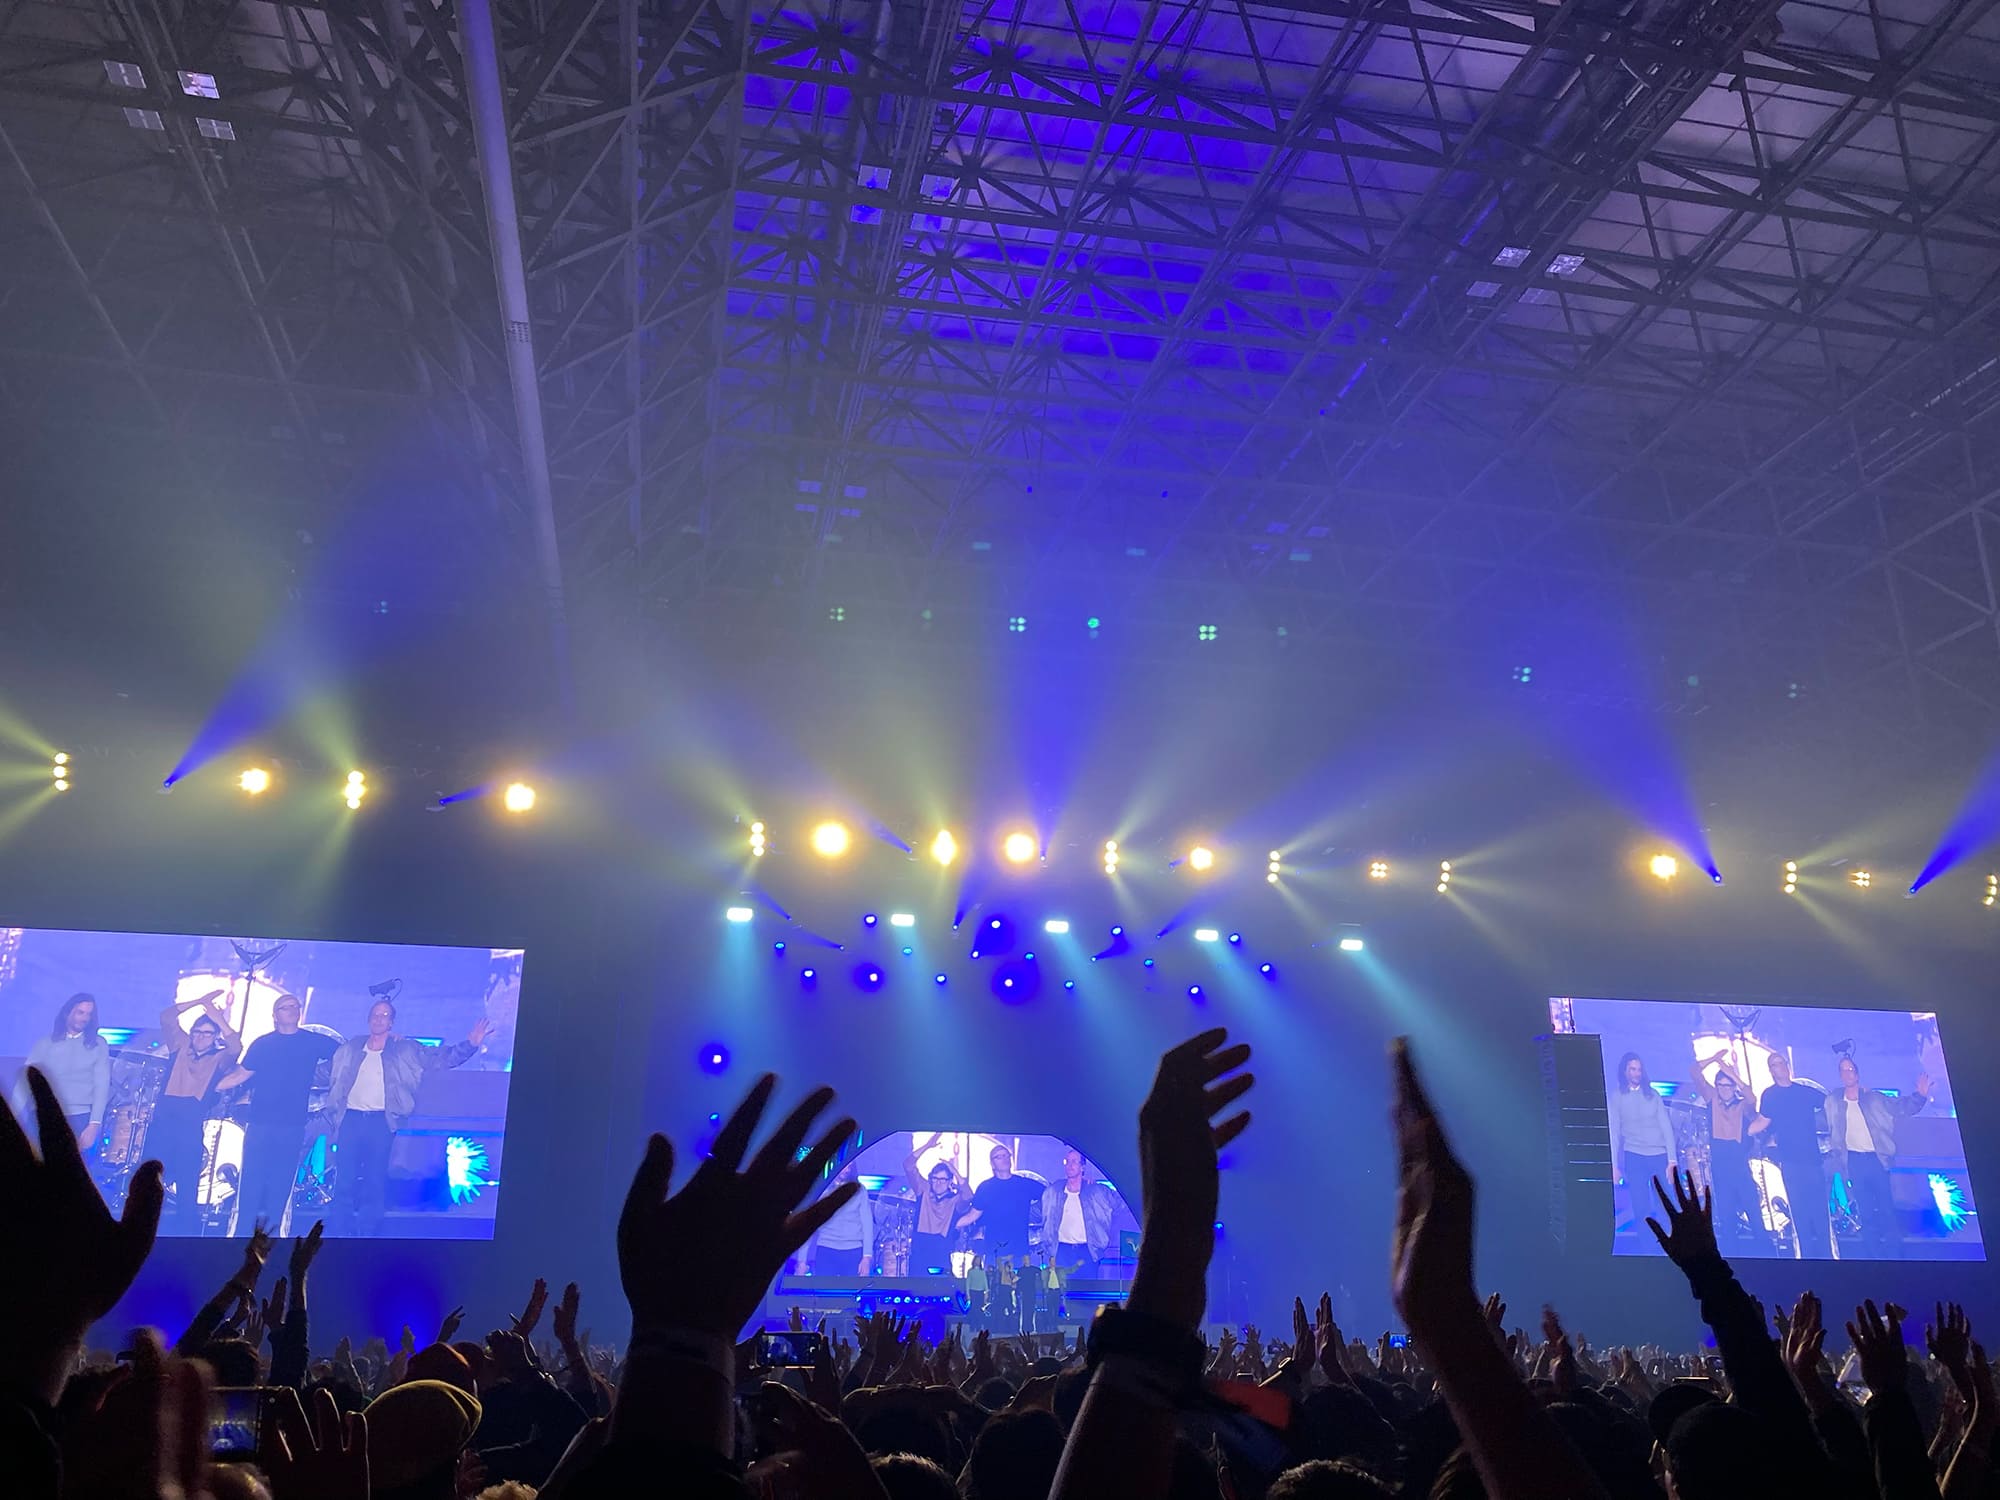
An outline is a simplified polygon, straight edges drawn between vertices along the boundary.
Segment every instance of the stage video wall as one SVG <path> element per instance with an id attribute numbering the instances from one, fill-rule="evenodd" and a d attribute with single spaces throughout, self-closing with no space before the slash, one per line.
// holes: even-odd
<path id="1" fill-rule="evenodd" d="M 149 1158 L 161 1161 L 168 1190 L 161 1234 L 187 1237 L 247 1235 L 256 1221 L 293 1235 L 324 1219 L 328 1235 L 367 1238 L 491 1238 L 500 1194 L 506 1118 L 523 960 L 521 950 L 202 936 L 0 928 L 0 1077 L 16 1115 L 34 1127 L 26 1070 L 32 1064 L 48 1078 L 95 1181 L 114 1208 L 121 1207 L 137 1167 Z"/>
<path id="2" fill-rule="evenodd" d="M 1029 1266 L 1052 1266 L 1082 1281 L 1129 1277 L 1139 1225 L 1121 1193 L 1079 1149 L 1056 1136 L 956 1130 L 894 1132 L 877 1138 L 845 1163 L 827 1189 L 854 1178 L 864 1187 L 849 1208 L 801 1251 L 794 1273 L 841 1278 L 867 1276 L 970 1279 Z"/>
<path id="3" fill-rule="evenodd" d="M 1692 1172 L 1712 1193 L 1718 1239 L 1726 1256 L 1813 1259 L 1984 1260 L 1983 1242 L 1938 1019 L 1934 1013 L 1558 997 L 1549 1003 L 1555 1032 L 1599 1037 L 1611 1134 L 1616 1254 L 1660 1254 L 1645 1217 L 1661 1215 L 1650 1183 L 1673 1167 Z"/>

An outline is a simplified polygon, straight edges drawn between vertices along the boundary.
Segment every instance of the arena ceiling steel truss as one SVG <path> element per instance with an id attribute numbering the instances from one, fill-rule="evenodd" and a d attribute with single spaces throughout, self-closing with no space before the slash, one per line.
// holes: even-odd
<path id="1" fill-rule="evenodd" d="M 742 0 L 0 0 L 0 391 L 11 421 L 122 431 L 156 447 L 162 497 L 216 514 L 280 493 L 303 515 L 334 506 L 368 436 L 413 415 L 476 463 L 548 598 L 802 600 L 892 618 L 1097 590 L 1131 618 L 1221 621 L 1228 631 L 1449 642 L 1483 621 L 1572 622 L 1619 600 L 1754 677 L 1894 683 L 1921 707 L 2000 707 L 2000 19 L 1994 0 L 1306 0 L 808 0 L 779 10 Z"/>

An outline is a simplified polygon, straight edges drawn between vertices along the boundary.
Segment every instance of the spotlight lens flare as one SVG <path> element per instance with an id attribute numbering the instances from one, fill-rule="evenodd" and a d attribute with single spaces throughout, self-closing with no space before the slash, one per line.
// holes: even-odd
<path id="1" fill-rule="evenodd" d="M 1654 877 L 1663 881 L 1673 880 L 1679 872 L 1679 863 L 1676 857 L 1665 853 L 1658 853 L 1651 857 L 1648 865 L 1649 871 Z"/>
<path id="2" fill-rule="evenodd" d="M 239 774 L 238 783 L 241 790 L 250 795 L 259 795 L 268 790 L 271 784 L 270 772 L 260 767 L 251 767 L 244 770 Z"/>
<path id="3" fill-rule="evenodd" d="M 838 858 L 849 850 L 851 839 L 848 829 L 838 821 L 827 821 L 816 826 L 811 835 L 811 845 L 815 853 L 824 858 Z"/>
<path id="4" fill-rule="evenodd" d="M 1340 951 L 1351 953 L 1365 951 L 1365 940 L 1359 937 L 1349 936 L 1340 939 L 1338 945 Z"/>
<path id="5" fill-rule="evenodd" d="M 949 866 L 957 858 L 958 844 L 953 834 L 947 830 L 938 832 L 930 846 L 931 857 L 942 866 Z"/>
<path id="6" fill-rule="evenodd" d="M 1213 867 L 1215 860 L 1214 852 L 1207 847 L 1198 845 L 1191 849 L 1187 857 L 1187 862 L 1190 868 L 1198 872 L 1206 872 Z"/>
<path id="7" fill-rule="evenodd" d="M 1011 863 L 1024 864 L 1033 860 L 1039 851 L 1035 838 L 1027 833 L 1018 831 L 1005 836 L 1002 847 L 1003 856 Z"/>
<path id="8" fill-rule="evenodd" d="M 733 924 L 742 924 L 749 923 L 753 918 L 754 914 L 752 908 L 741 906 L 731 906 L 725 910 L 726 920 Z"/>
<path id="9" fill-rule="evenodd" d="M 525 783 L 515 782 L 507 786 L 503 794 L 503 807 L 510 813 L 524 813 L 533 809 L 537 801 L 537 793 L 533 787 Z"/>

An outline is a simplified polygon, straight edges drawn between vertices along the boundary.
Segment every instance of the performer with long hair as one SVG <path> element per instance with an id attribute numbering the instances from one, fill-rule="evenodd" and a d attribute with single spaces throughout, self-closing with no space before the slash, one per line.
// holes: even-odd
<path id="1" fill-rule="evenodd" d="M 1609 1097 L 1608 1119 L 1614 1177 L 1625 1188 L 1633 1227 L 1636 1231 L 1646 1212 L 1645 1195 L 1652 1180 L 1670 1181 L 1669 1171 L 1679 1164 L 1673 1123 L 1664 1100 L 1653 1087 L 1645 1064 L 1637 1052 L 1628 1052 L 1618 1061 L 1617 1083 Z"/>
<path id="2" fill-rule="evenodd" d="M 98 1006 L 93 994 L 77 992 L 58 1008 L 50 1034 L 35 1041 L 10 1096 L 17 1118 L 31 1119 L 33 1106 L 25 1067 L 39 1068 L 52 1087 L 81 1150 L 88 1151 L 97 1143 L 110 1095 L 110 1053 L 98 1031 Z"/>

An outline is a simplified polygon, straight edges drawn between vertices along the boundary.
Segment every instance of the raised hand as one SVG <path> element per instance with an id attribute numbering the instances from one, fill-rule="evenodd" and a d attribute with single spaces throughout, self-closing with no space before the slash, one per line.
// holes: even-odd
<path id="1" fill-rule="evenodd" d="M 311 1421 L 295 1390 L 284 1387 L 269 1393 L 256 1459 L 270 1480 L 273 1500 L 368 1500 L 370 1489 L 367 1424 L 364 1413 L 341 1414 L 332 1393 L 321 1387 L 311 1394 Z"/>
<path id="2" fill-rule="evenodd" d="M 855 1500 L 886 1500 L 886 1492 L 873 1473 L 868 1456 L 840 1419 L 783 1384 L 767 1383 L 759 1388 L 759 1395 L 778 1445 L 799 1455 L 804 1493 L 847 1496 Z"/>
<path id="3" fill-rule="evenodd" d="M 258 1303 L 253 1297 L 242 1321 L 240 1336 L 254 1348 L 262 1346 L 266 1334 L 267 1324 L 263 1311 L 264 1304 Z"/>
<path id="4" fill-rule="evenodd" d="M 295 1287 L 302 1288 L 305 1276 L 319 1253 L 322 1246 L 324 1231 L 323 1221 L 316 1221 L 307 1234 L 294 1239 L 289 1260 L 288 1273 Z"/>
<path id="5" fill-rule="evenodd" d="M 486 1344 L 489 1379 L 496 1375 L 500 1379 L 529 1379 L 539 1370 L 533 1347 L 528 1338 L 511 1331 L 494 1330 L 489 1332 Z"/>
<path id="6" fill-rule="evenodd" d="M 1543 1331 L 1550 1350 L 1549 1376 L 1554 1385 L 1559 1398 L 1565 1399 L 1575 1391 L 1577 1384 L 1577 1358 L 1569 1338 L 1553 1305 L 1545 1304 L 1543 1311 Z"/>
<path id="7" fill-rule="evenodd" d="M 580 1292 L 576 1282 L 567 1283 L 553 1315 L 552 1330 L 559 1344 L 567 1351 L 577 1343 L 577 1319 L 580 1307 Z"/>
<path id="8" fill-rule="evenodd" d="M 1292 1339 L 1290 1351 L 1280 1370 L 1281 1374 L 1302 1384 L 1306 1380 L 1315 1361 L 1316 1347 L 1312 1324 L 1302 1298 L 1295 1297 L 1292 1312 Z"/>
<path id="9" fill-rule="evenodd" d="M 536 1278 L 522 1313 L 517 1316 L 510 1314 L 510 1322 L 513 1332 L 525 1338 L 531 1334 L 539 1322 L 548 1299 L 548 1285 L 545 1278 Z"/>
<path id="10" fill-rule="evenodd" d="M 1711 1192 L 1708 1188 L 1696 1189 L 1693 1173 L 1670 1169 L 1675 1197 L 1670 1201 L 1665 1187 L 1655 1178 L 1654 1188 L 1669 1222 L 1665 1230 L 1658 1221 L 1649 1217 L 1646 1222 L 1667 1255 L 1684 1270 L 1693 1264 L 1720 1257 L 1714 1230 Z"/>
<path id="11" fill-rule="evenodd" d="M 163 1198 L 160 1163 L 147 1161 L 133 1176 L 122 1218 L 114 1219 L 90 1178 L 59 1102 L 40 1070 L 26 1070 L 43 1151 L 39 1159 L 11 1110 L 0 1108 L 0 1203 L 6 1203 L 9 1224 L 6 1264 L 17 1297 L 8 1317 L 0 1322 L 0 1364 L 16 1382 L 29 1383 L 39 1400 L 52 1404 L 59 1393 L 71 1354 L 89 1326 L 107 1313 L 124 1295 L 153 1246 Z"/>
<path id="12" fill-rule="evenodd" d="M 843 1117 L 799 1157 L 807 1136 L 833 1099 L 832 1089 L 816 1089 L 789 1115 L 745 1168 L 743 1160 L 777 1083 L 775 1075 L 766 1074 L 717 1134 L 712 1152 L 680 1190 L 669 1195 L 675 1154 L 665 1135 L 652 1135 L 617 1226 L 621 1279 L 633 1313 L 635 1328 L 686 1329 L 730 1339 L 751 1314 L 784 1261 L 860 1190 L 859 1182 L 844 1183 L 800 1211 L 833 1156 L 858 1126 Z"/>
<path id="13" fill-rule="evenodd" d="M 1215 1216 L 1219 1201 L 1218 1152 L 1242 1133 L 1251 1120 L 1247 1110 L 1214 1121 L 1254 1085 L 1254 1075 L 1234 1072 L 1250 1061 L 1249 1045 L 1227 1045 L 1227 1031 L 1217 1028 L 1200 1034 L 1165 1053 L 1138 1120 L 1144 1222 L 1140 1253 L 1129 1300 L 1132 1309 L 1192 1329 L 1199 1325 L 1205 1304 L 1207 1267 L 1213 1252 Z"/>
<path id="14" fill-rule="evenodd" d="M 1936 1303 L 1935 1320 L 1926 1330 L 1926 1346 L 1931 1354 L 1947 1372 L 1959 1394 L 1969 1402 L 1972 1397 L 1971 1344 L 1969 1322 L 1960 1304 Z"/>
<path id="15" fill-rule="evenodd" d="M 1425 1332 L 1461 1316 L 1482 1316 L 1472 1282 L 1474 1192 L 1472 1179 L 1453 1152 L 1417 1074 L 1407 1038 L 1397 1039 L 1392 1053 L 1396 1085 L 1393 1118 L 1399 1147 L 1400 1169 L 1396 1224 L 1392 1244 L 1392 1294 L 1397 1310 L 1413 1332 Z"/>
<path id="16" fill-rule="evenodd" d="M 267 1223 L 259 1218 L 245 1244 L 243 1261 L 231 1284 L 246 1291 L 254 1291 L 273 1246 L 273 1239 Z"/>
<path id="17" fill-rule="evenodd" d="M 495 1023 L 489 1019 L 483 1018 L 474 1024 L 468 1034 L 467 1041 L 476 1047 L 484 1044 L 496 1028 Z"/>
<path id="18" fill-rule="evenodd" d="M 1323 1375 L 1332 1383 L 1352 1385 L 1352 1379 L 1346 1364 L 1346 1346 L 1342 1332 L 1334 1319 L 1330 1294 L 1323 1291 L 1314 1314 L 1314 1344 L 1317 1363 Z"/>
<path id="19" fill-rule="evenodd" d="M 131 1497 L 135 1500 L 197 1500 L 208 1495 L 210 1388 L 206 1365 L 169 1356 L 152 1330 L 141 1328 L 135 1335 L 132 1365 L 119 1372 L 94 1410 L 73 1414 L 63 1435 L 64 1496 Z"/>
<path id="20" fill-rule="evenodd" d="M 450 1344 L 463 1322 L 465 1315 L 465 1308 L 459 1305 L 446 1314 L 441 1323 L 435 1341 L 441 1344 Z"/>
<path id="21" fill-rule="evenodd" d="M 274 1341 L 282 1329 L 288 1315 L 289 1299 L 288 1293 L 289 1283 L 287 1277 L 281 1276 L 276 1279 L 270 1296 L 264 1300 L 261 1310 L 261 1321 L 266 1332 Z"/>
<path id="22" fill-rule="evenodd" d="M 1825 1333 L 1820 1299 L 1809 1290 L 1801 1294 L 1787 1319 L 1782 1354 L 1786 1365 L 1809 1400 L 1828 1393 L 1820 1371 Z"/>
<path id="23" fill-rule="evenodd" d="M 1905 1389 L 1908 1379 L 1908 1365 L 1898 1308 L 1890 1303 L 1886 1317 L 1870 1299 L 1856 1309 L 1854 1318 L 1845 1325 L 1860 1362 L 1863 1381 L 1876 1394 Z"/>

